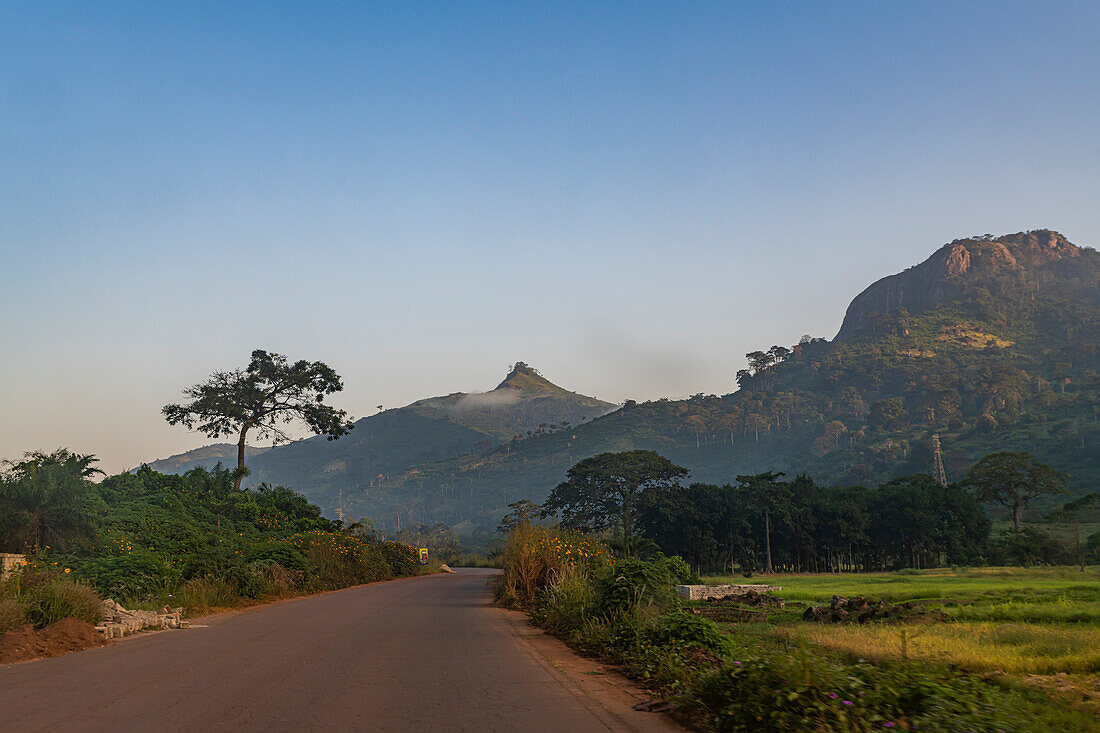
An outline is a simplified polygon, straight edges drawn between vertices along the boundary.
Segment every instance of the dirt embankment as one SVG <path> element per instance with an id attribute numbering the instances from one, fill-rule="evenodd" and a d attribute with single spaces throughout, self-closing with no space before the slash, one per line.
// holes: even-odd
<path id="1" fill-rule="evenodd" d="M 36 631 L 30 623 L 0 635 L 0 664 L 5 664 L 58 655 L 105 645 L 105 641 L 91 624 L 72 617 L 67 617 L 43 629 Z"/>

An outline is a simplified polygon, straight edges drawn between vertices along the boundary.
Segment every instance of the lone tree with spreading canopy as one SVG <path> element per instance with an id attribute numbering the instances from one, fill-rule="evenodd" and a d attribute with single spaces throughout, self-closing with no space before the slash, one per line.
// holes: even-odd
<path id="1" fill-rule="evenodd" d="M 962 483 L 972 490 L 979 501 L 996 501 L 1011 510 L 1014 530 L 1019 533 L 1023 511 L 1034 498 L 1045 495 L 1067 494 L 1068 475 L 1039 462 L 1031 454 L 1023 452 L 1001 452 L 987 455 L 970 468 Z"/>
<path id="2" fill-rule="evenodd" d="M 324 397 L 343 390 L 343 384 L 338 374 L 325 363 L 300 360 L 291 364 L 284 355 L 255 349 L 246 370 L 214 371 L 207 381 L 185 389 L 184 394 L 192 400 L 185 404 L 168 404 L 161 409 L 170 425 L 180 424 L 203 433 L 211 439 L 238 436 L 238 465 L 234 485 L 238 490 L 244 475 L 246 438 L 251 430 L 261 440 L 272 439 L 276 442 L 288 442 L 292 439 L 283 428 L 298 419 L 315 433 L 334 440 L 348 433 L 354 426 L 345 412 L 323 403 Z"/>
<path id="3" fill-rule="evenodd" d="M 542 506 L 541 516 L 550 517 L 560 512 L 562 526 L 583 531 L 597 531 L 613 527 L 625 538 L 632 538 L 645 495 L 667 493 L 689 472 L 653 451 L 635 450 L 603 453 L 580 461 L 567 471 L 567 480 L 556 486 Z"/>

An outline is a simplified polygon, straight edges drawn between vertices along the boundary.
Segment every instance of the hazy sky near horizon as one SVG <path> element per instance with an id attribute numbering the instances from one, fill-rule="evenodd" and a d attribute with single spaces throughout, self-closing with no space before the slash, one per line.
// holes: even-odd
<path id="1" fill-rule="evenodd" d="M 849 300 L 872 281 L 915 264 L 951 238 L 1053 227 L 1080 245 L 1100 245 L 1100 4 L 1083 2 L 651 3 L 22 3 L 2 1 L 0 17 L 0 459 L 59 446 L 97 454 L 110 472 L 210 442 L 162 420 L 159 408 L 215 369 L 243 366 L 254 347 L 327 362 L 343 376 L 348 389 L 332 401 L 358 417 L 435 394 L 492 389 L 513 361 L 524 360 L 564 387 L 614 401 L 730 392 L 748 350 L 836 333 Z"/>

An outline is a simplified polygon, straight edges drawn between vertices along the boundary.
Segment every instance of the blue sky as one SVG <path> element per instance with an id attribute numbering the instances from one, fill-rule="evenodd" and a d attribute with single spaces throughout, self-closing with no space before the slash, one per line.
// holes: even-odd
<path id="1" fill-rule="evenodd" d="M 748 350 L 836 333 L 848 301 L 873 280 L 917 263 L 946 241 L 971 234 L 1054 227 L 1081 245 L 1100 245 L 1100 55 L 1094 36 L 1100 17 L 1096 3 L 226 3 L 2 3 L 0 7 L 0 400 L 0 458 L 62 445 L 99 455 L 110 471 L 196 446 L 205 439 L 163 423 L 158 408 L 215 369 L 243 365 L 254 347 L 327 362 L 344 376 L 348 389 L 334 401 L 358 417 L 434 394 L 491 389 L 515 360 L 526 360 L 562 386 L 615 401 L 731 391 Z"/>

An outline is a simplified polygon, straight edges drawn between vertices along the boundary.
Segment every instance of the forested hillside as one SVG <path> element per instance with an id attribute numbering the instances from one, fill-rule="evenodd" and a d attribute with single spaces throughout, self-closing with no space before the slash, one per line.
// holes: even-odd
<path id="1" fill-rule="evenodd" d="M 1043 230 L 996 237 L 987 235 L 948 243 L 920 265 L 875 283 L 853 301 L 836 340 L 808 339 L 789 347 L 775 346 L 748 355 L 749 367 L 736 375 L 738 391 L 724 396 L 699 394 L 687 400 L 631 404 L 591 423 L 522 440 L 485 445 L 466 455 L 421 465 L 376 486 L 343 497 L 344 512 L 392 522 L 398 512 L 405 521 L 487 522 L 518 497 L 540 501 L 576 461 L 606 450 L 653 449 L 690 469 L 695 480 L 723 483 L 739 475 L 768 470 L 807 473 L 826 483 L 866 484 L 931 468 L 931 435 L 940 434 L 949 478 L 956 479 L 971 462 L 992 451 L 1025 450 L 1071 475 L 1071 489 L 1080 492 L 1100 484 L 1100 253 L 1075 246 L 1056 233 Z M 314 501 L 327 501 L 303 486 Z"/>

